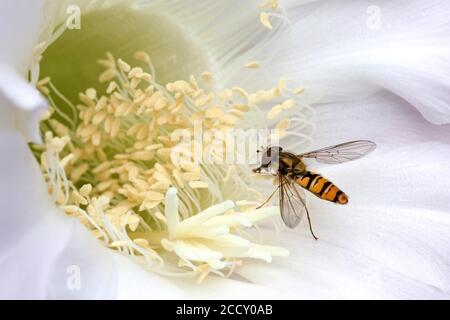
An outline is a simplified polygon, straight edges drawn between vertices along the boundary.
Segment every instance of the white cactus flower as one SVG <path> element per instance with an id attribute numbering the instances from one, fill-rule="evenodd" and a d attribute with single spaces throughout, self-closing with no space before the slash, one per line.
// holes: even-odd
<path id="1" fill-rule="evenodd" d="M 318 0 L 260 1 L 174 0 L 96 1 L 3 0 L 0 4 L 0 169 L 0 298 L 146 298 L 150 299 L 243 298 L 339 298 L 448 299 L 450 295 L 450 219 L 449 215 L 450 151 L 449 4 L 445 1 Z M 277 205 L 254 209 L 274 189 L 251 175 L 250 165 L 177 163 L 172 155 L 179 129 L 194 130 L 194 123 L 201 118 L 207 129 L 278 128 L 284 149 L 299 152 L 360 138 L 375 140 L 379 149 L 370 157 L 337 166 L 324 166 L 316 169 L 341 186 L 351 198 L 348 205 L 339 207 L 308 196 L 308 205 L 319 240 L 313 241 L 305 224 L 292 231 L 280 227 Z M 210 136 L 203 145 L 213 159 L 223 151 Z M 181 151 L 190 151 L 195 145 L 181 145 Z"/>

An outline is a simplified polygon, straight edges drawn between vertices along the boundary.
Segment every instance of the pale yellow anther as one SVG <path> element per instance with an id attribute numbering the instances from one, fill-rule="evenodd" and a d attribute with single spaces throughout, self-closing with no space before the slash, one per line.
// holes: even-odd
<path id="1" fill-rule="evenodd" d="M 103 126 L 105 133 L 110 134 L 112 126 L 114 119 L 114 117 L 110 116 L 108 116 L 105 120 L 103 124 Z"/>
<path id="2" fill-rule="evenodd" d="M 92 185 L 90 184 L 84 184 L 80 189 L 79 191 L 82 196 L 84 197 L 88 197 L 92 190 Z"/>
<path id="3" fill-rule="evenodd" d="M 233 91 L 237 93 L 243 97 L 243 98 L 248 99 L 249 94 L 248 94 L 246 90 L 240 87 L 233 87 L 232 90 Z"/>
<path id="4" fill-rule="evenodd" d="M 98 61 L 97 59 L 97 63 L 101 66 L 108 69 L 112 69 L 116 66 L 115 65 L 114 61 L 113 61 L 106 59 L 99 59 Z"/>
<path id="5" fill-rule="evenodd" d="M 235 125 L 238 120 L 240 120 L 235 116 L 230 114 L 226 114 L 228 115 L 223 116 L 220 118 L 220 122 L 227 125 L 231 125 L 231 126 Z"/>
<path id="6" fill-rule="evenodd" d="M 146 199 L 150 200 L 151 201 L 162 201 L 164 198 L 164 194 L 154 191 L 150 191 L 152 190 L 148 191 L 145 194 Z"/>
<path id="7" fill-rule="evenodd" d="M 60 163 L 62 165 L 60 166 L 64 168 L 75 158 L 74 154 L 71 153 L 69 154 L 62 159 Z"/>
<path id="8" fill-rule="evenodd" d="M 282 132 L 286 130 L 290 125 L 290 120 L 287 118 L 286 118 L 282 120 L 276 125 L 276 129 L 280 130 Z"/>
<path id="9" fill-rule="evenodd" d="M 136 139 L 139 140 L 145 140 L 143 139 L 147 138 L 148 132 L 148 127 L 144 125 L 145 126 L 142 126 L 139 130 L 136 135 Z"/>
<path id="10" fill-rule="evenodd" d="M 145 248 L 149 248 L 149 244 L 148 240 L 140 238 L 135 238 L 137 239 L 133 239 L 134 243 L 141 247 Z"/>
<path id="11" fill-rule="evenodd" d="M 101 172 L 110 168 L 112 163 L 107 161 L 100 164 L 92 169 L 92 173 L 97 174 Z"/>
<path id="12" fill-rule="evenodd" d="M 152 151 L 156 150 L 163 147 L 163 145 L 161 144 L 150 144 L 152 145 L 147 145 L 145 148 L 145 150 Z"/>
<path id="13" fill-rule="evenodd" d="M 142 126 L 142 124 L 141 123 L 137 123 L 133 125 L 127 130 L 126 134 L 129 136 L 135 136 L 139 130 Z"/>
<path id="14" fill-rule="evenodd" d="M 238 109 L 234 108 L 233 107 L 230 111 L 230 115 L 231 114 L 241 119 L 244 119 L 245 112 L 242 111 Z"/>
<path id="15" fill-rule="evenodd" d="M 138 51 L 134 53 L 133 57 L 138 60 L 145 62 L 149 64 L 151 64 L 151 59 L 149 55 L 146 52 L 142 51 Z"/>
<path id="16" fill-rule="evenodd" d="M 157 150 L 157 156 L 161 158 L 161 160 L 166 161 L 170 159 L 170 155 L 172 150 L 171 148 L 161 148 Z"/>
<path id="17" fill-rule="evenodd" d="M 129 102 L 129 99 L 125 96 L 118 92 L 114 92 L 112 98 L 118 99 L 119 103 L 124 102 Z"/>
<path id="18" fill-rule="evenodd" d="M 92 123 L 95 125 L 99 124 L 105 120 L 108 114 L 106 111 L 107 110 L 102 110 L 98 112 L 92 117 Z"/>
<path id="19" fill-rule="evenodd" d="M 246 64 L 245 65 L 246 68 L 252 69 L 256 69 L 260 67 L 260 65 L 258 61 L 252 61 Z"/>
<path id="20" fill-rule="evenodd" d="M 153 107 L 156 102 L 161 98 L 163 97 L 163 94 L 159 91 L 157 91 L 149 98 L 145 100 L 145 104 L 149 107 Z"/>
<path id="21" fill-rule="evenodd" d="M 84 103 L 87 106 L 91 108 L 95 108 L 96 103 L 94 102 L 92 98 L 91 98 L 87 95 L 83 93 L 80 93 L 79 96 L 80 101 Z M 93 91 L 88 90 L 89 93 L 92 97 Z"/>
<path id="22" fill-rule="evenodd" d="M 118 89 L 118 86 L 116 82 L 112 81 L 111 81 L 108 86 L 106 90 L 107 94 L 111 94 L 112 93 L 117 89 Z"/>
<path id="23" fill-rule="evenodd" d="M 38 90 L 45 96 L 49 96 L 50 95 L 50 91 L 47 87 L 43 86 L 37 86 Z"/>
<path id="24" fill-rule="evenodd" d="M 279 104 L 278 104 L 271 108 L 271 110 L 266 114 L 267 119 L 271 120 L 278 116 L 283 110 L 283 107 Z"/>
<path id="25" fill-rule="evenodd" d="M 38 81 L 37 86 L 44 86 L 50 83 L 50 77 L 44 77 L 44 78 Z"/>
<path id="26" fill-rule="evenodd" d="M 155 214 L 155 217 L 159 220 L 165 223 L 167 220 L 165 216 L 159 211 L 158 210 Z"/>
<path id="27" fill-rule="evenodd" d="M 189 184 L 190 187 L 194 189 L 204 189 L 208 188 L 208 184 L 206 182 L 200 181 L 190 181 Z"/>
<path id="28" fill-rule="evenodd" d="M 54 152 L 59 153 L 61 152 L 70 140 L 70 138 L 68 137 L 64 137 L 58 138 L 60 137 L 54 137 L 56 138 L 52 138 L 50 142 L 49 140 L 49 146 Z"/>
<path id="29" fill-rule="evenodd" d="M 129 227 L 131 231 L 135 231 L 139 225 L 140 221 L 140 217 L 138 215 L 132 214 L 134 215 L 129 216 L 127 220 L 128 227 Z"/>
<path id="30" fill-rule="evenodd" d="M 52 109 L 48 108 L 50 109 L 45 110 L 40 116 L 40 121 L 45 121 L 49 119 L 52 115 L 53 113 Z"/>
<path id="31" fill-rule="evenodd" d="M 205 117 L 210 118 L 217 118 L 222 116 L 223 114 L 223 112 L 221 108 L 217 107 L 211 107 L 207 109 L 206 109 L 205 113 Z"/>
<path id="32" fill-rule="evenodd" d="M 302 86 L 300 86 L 296 88 L 291 92 L 293 93 L 291 94 L 298 95 L 304 92 L 305 88 Z"/>
<path id="33" fill-rule="evenodd" d="M 155 208 L 162 202 L 158 201 L 152 201 L 144 200 L 139 208 L 140 211 L 147 210 L 145 209 L 150 210 Z"/>
<path id="34" fill-rule="evenodd" d="M 198 180 L 200 177 L 200 172 L 186 172 L 182 174 L 183 179 L 187 181 L 189 181 Z"/>
<path id="35" fill-rule="evenodd" d="M 98 100 L 96 105 L 95 107 L 95 111 L 100 111 L 104 109 L 105 109 L 106 106 L 108 102 L 108 100 L 105 96 L 101 96 L 99 100 Z"/>
<path id="36" fill-rule="evenodd" d="M 155 153 L 151 151 L 147 151 L 145 150 L 143 151 L 138 151 L 131 154 L 131 158 L 134 160 L 147 161 L 152 160 L 154 157 Z"/>
<path id="37" fill-rule="evenodd" d="M 88 126 L 81 128 L 78 135 L 82 138 L 89 138 L 94 134 L 98 127 L 94 125 L 88 125 Z"/>
<path id="38" fill-rule="evenodd" d="M 287 82 L 286 79 L 281 78 L 278 82 L 277 89 L 276 87 L 277 94 L 278 96 L 282 95 L 287 86 Z"/>
<path id="39" fill-rule="evenodd" d="M 258 103 L 260 99 L 259 99 L 257 94 L 253 93 L 252 93 L 248 95 L 248 100 L 247 102 L 249 107 L 254 107 Z"/>
<path id="40" fill-rule="evenodd" d="M 261 12 L 259 18 L 262 25 L 268 29 L 271 30 L 273 29 L 273 27 L 270 21 L 269 16 L 266 12 Z"/>
<path id="41" fill-rule="evenodd" d="M 219 95 L 219 96 L 222 101 L 226 101 L 231 99 L 233 95 L 233 91 L 230 89 L 224 89 Z"/>
<path id="42" fill-rule="evenodd" d="M 71 180 L 76 181 L 89 169 L 89 165 L 86 163 L 84 163 L 80 165 L 71 172 L 70 175 Z"/>
<path id="43" fill-rule="evenodd" d="M 155 102 L 154 107 L 155 110 L 160 110 L 164 108 L 168 105 L 167 100 L 165 97 L 161 97 Z"/>
<path id="44" fill-rule="evenodd" d="M 102 193 L 108 189 L 114 184 L 114 180 L 106 180 L 108 181 L 103 181 L 96 185 L 96 187 L 95 187 L 97 191 Z"/>
<path id="45" fill-rule="evenodd" d="M 194 75 L 190 75 L 189 80 L 190 88 L 194 91 L 198 90 L 199 88 L 198 82 L 197 81 Z"/>
<path id="46" fill-rule="evenodd" d="M 135 77 L 138 78 L 142 76 L 143 74 L 144 73 L 142 68 L 138 67 L 135 67 L 131 69 L 128 74 L 128 78 L 130 78 L 130 79 Z"/>
<path id="47" fill-rule="evenodd" d="M 168 186 L 172 183 L 171 182 L 170 178 L 166 175 L 160 172 L 155 172 L 153 175 L 153 176 L 158 182 Z"/>
<path id="48" fill-rule="evenodd" d="M 233 108 L 239 110 L 243 112 L 247 112 L 251 109 L 250 108 L 247 104 L 243 104 L 235 103 L 234 105 L 233 103 Z"/>
<path id="49" fill-rule="evenodd" d="M 203 80 L 206 84 L 211 84 L 213 81 L 213 75 L 209 72 L 203 72 L 201 75 L 201 76 Z"/>
<path id="50" fill-rule="evenodd" d="M 123 240 L 116 240 L 118 241 L 113 241 L 110 245 L 109 243 L 109 247 L 113 248 L 117 248 L 121 247 L 126 246 L 128 245 L 127 241 Z"/>
<path id="51" fill-rule="evenodd" d="M 185 162 L 181 163 L 181 168 L 186 171 L 191 172 L 193 172 L 200 173 L 201 169 L 199 165 L 193 162 Z"/>
<path id="52" fill-rule="evenodd" d="M 74 190 L 71 194 L 71 201 L 76 204 L 81 205 L 87 205 L 88 203 L 87 199 L 82 196 L 82 195 L 75 191 Z"/>
<path id="53" fill-rule="evenodd" d="M 107 82 L 112 80 L 116 77 L 117 73 L 116 70 L 112 69 L 107 69 L 99 76 L 98 81 L 101 83 Z"/>
<path id="54" fill-rule="evenodd" d="M 119 59 L 118 58 L 117 63 L 120 69 L 121 70 L 126 73 L 128 73 L 131 69 L 130 65 L 126 63 L 126 62 L 121 59 Z"/>
<path id="55" fill-rule="evenodd" d="M 195 100 L 195 106 L 197 107 L 201 107 L 206 105 L 210 101 L 212 97 L 211 94 L 205 95 L 204 94 L 200 96 Z"/>
<path id="56" fill-rule="evenodd" d="M 90 88 L 86 90 L 86 95 L 89 99 L 94 100 L 96 99 L 97 95 L 97 93 L 95 89 L 94 88 Z"/>
<path id="57" fill-rule="evenodd" d="M 287 110 L 293 108 L 296 104 L 297 103 L 293 100 L 289 99 L 285 101 L 281 104 L 283 109 L 283 110 Z"/>
<path id="58" fill-rule="evenodd" d="M 60 207 L 67 213 L 70 214 L 76 213 L 80 210 L 78 206 L 74 205 L 64 205 Z"/>
<path id="59" fill-rule="evenodd" d="M 268 0 L 259 4 L 259 6 L 261 9 L 270 8 L 275 11 L 278 9 L 279 5 L 279 4 L 278 0 Z"/>
<path id="60" fill-rule="evenodd" d="M 121 124 L 120 119 L 114 119 L 112 123 L 110 134 L 111 137 L 114 138 L 118 135 L 120 128 Z"/>
<path id="61" fill-rule="evenodd" d="M 86 127 L 91 121 L 91 120 L 95 113 L 95 109 L 93 108 L 89 108 L 80 112 L 80 117 L 83 121 L 83 123 Z"/>

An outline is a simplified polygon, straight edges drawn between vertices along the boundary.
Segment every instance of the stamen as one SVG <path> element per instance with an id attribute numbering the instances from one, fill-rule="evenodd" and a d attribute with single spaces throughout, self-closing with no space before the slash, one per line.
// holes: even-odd
<path id="1" fill-rule="evenodd" d="M 270 21 L 269 18 L 269 14 L 266 12 L 261 12 L 259 17 L 261 24 L 265 27 L 270 30 L 273 30 L 273 26 Z"/>

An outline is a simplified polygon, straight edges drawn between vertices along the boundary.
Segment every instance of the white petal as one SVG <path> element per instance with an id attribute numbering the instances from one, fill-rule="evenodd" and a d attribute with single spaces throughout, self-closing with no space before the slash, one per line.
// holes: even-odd
<path id="1" fill-rule="evenodd" d="M 392 94 L 380 93 L 366 99 L 342 103 L 320 105 L 314 106 L 317 113 L 315 121 L 316 129 L 313 138 L 313 145 L 309 146 L 307 150 L 300 150 L 294 138 L 287 138 L 285 142 L 286 146 L 295 151 L 299 152 L 311 150 L 343 142 L 360 139 L 369 139 L 378 144 L 375 152 L 380 153 L 389 151 L 395 148 L 420 142 L 427 142 L 436 141 L 450 143 L 450 125 L 433 125 L 427 121 L 408 103 Z"/>
<path id="2" fill-rule="evenodd" d="M 402 97 L 413 105 L 430 121 L 437 124 L 450 123 L 450 77 L 448 73 L 450 69 L 450 24 L 448 18 L 450 11 L 450 4 L 445 1 L 398 0 L 398 1 L 347 0 L 343 1 L 317 1 L 310 4 L 295 6 L 288 11 L 294 24 L 295 37 L 283 48 L 286 53 L 275 63 L 271 64 L 274 74 L 284 74 L 298 81 L 322 102 L 326 102 L 365 96 L 381 88 L 389 90 Z"/>
<path id="3" fill-rule="evenodd" d="M 115 272 L 105 262 L 106 252 L 92 236 L 88 234 L 78 222 L 68 218 L 51 203 L 36 162 L 23 139 L 18 133 L 0 133 L 0 148 L 2 156 L 0 160 L 1 175 L 0 186 L 0 233 L 1 237 L 0 246 L 0 296 L 7 298 L 90 297 L 106 298 L 115 296 Z M 70 275 L 71 266 L 79 267 L 81 272 L 81 286 L 79 290 L 72 290 L 66 285 Z M 96 282 L 100 283 L 105 288 L 100 290 Z"/>
<path id="4" fill-rule="evenodd" d="M 34 48 L 37 44 L 44 10 L 44 1 L 37 0 L 32 2 L 23 0 L 16 1 L 6 0 L 0 2 L 0 42 L 2 46 L 0 50 L 0 131 L 19 129 L 28 140 L 39 141 L 38 128 L 38 120 L 41 112 L 48 105 L 35 89 L 28 85 L 25 80 L 33 58 Z"/>
<path id="5" fill-rule="evenodd" d="M 26 76 L 26 72 L 30 66 L 34 46 L 37 44 L 41 25 L 41 20 L 44 13 L 44 1 L 38 0 L 33 1 L 23 0 L 2 0 L 0 3 L 0 43 L 2 44 L 0 50 L 0 61 L 9 65 L 19 72 L 22 76 Z"/>
<path id="6" fill-rule="evenodd" d="M 3 64 L 0 60 L 0 130 L 5 131 L 18 130 L 23 133 L 27 140 L 36 142 L 40 141 L 39 132 L 39 121 L 40 117 L 47 107 L 47 103 L 37 90 L 28 83 L 10 66 Z"/>
<path id="7" fill-rule="evenodd" d="M 241 279 L 226 279 L 215 276 L 207 277 L 199 286 L 193 278 L 173 278 L 155 275 L 150 273 L 139 266 L 134 264 L 128 259 L 121 256 L 117 256 L 118 261 L 117 266 L 121 270 L 117 291 L 117 299 L 223 299 L 268 299 L 275 295 L 280 299 L 286 297 L 283 293 L 276 290 L 269 292 L 262 286 L 257 285 L 242 281 Z"/>
<path id="8" fill-rule="evenodd" d="M 255 76 L 259 72 L 245 71 L 244 65 L 250 61 L 257 60 L 264 64 L 272 59 L 280 42 L 285 34 L 287 23 L 279 19 L 273 20 L 274 30 L 270 31 L 263 27 L 259 20 L 260 11 L 258 8 L 259 0 L 240 1 L 212 0 L 201 1 L 191 0 L 165 2 L 166 10 L 171 13 L 176 20 L 192 35 L 192 39 L 200 43 L 209 60 L 214 76 L 220 81 L 219 86 L 227 83 L 240 84 L 246 83 L 250 86 L 254 83 Z M 265 77 L 258 76 L 258 86 Z"/>
<path id="9" fill-rule="evenodd" d="M 340 206 L 309 196 L 308 201 L 314 228 L 319 237 L 318 242 L 312 239 L 305 223 L 296 232 L 284 231 L 279 240 L 292 252 L 289 259 L 280 260 L 272 267 L 260 265 L 244 267 L 239 274 L 256 283 L 285 290 L 294 297 L 331 298 L 450 298 L 450 262 L 448 254 L 450 250 L 450 213 L 447 192 L 450 188 L 448 160 L 450 156 L 450 145 L 436 143 L 428 143 L 409 146 L 380 155 L 375 154 L 364 159 L 337 166 L 324 167 L 320 172 L 349 194 L 350 200 L 348 206 Z M 270 282 L 265 278 L 271 273 Z"/>

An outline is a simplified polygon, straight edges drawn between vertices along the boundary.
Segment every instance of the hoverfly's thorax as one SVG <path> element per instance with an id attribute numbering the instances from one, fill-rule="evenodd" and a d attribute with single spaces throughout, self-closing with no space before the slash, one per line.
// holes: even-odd
<path id="1" fill-rule="evenodd" d="M 293 174 L 296 175 L 300 175 L 304 173 L 306 171 L 306 167 L 303 161 L 301 160 L 300 160 L 293 169 Z"/>
<path id="2" fill-rule="evenodd" d="M 302 174 L 306 169 L 305 165 L 301 159 L 300 158 L 288 153 L 281 153 L 280 158 L 280 173 L 287 174 L 291 176 L 294 176 Z"/>

